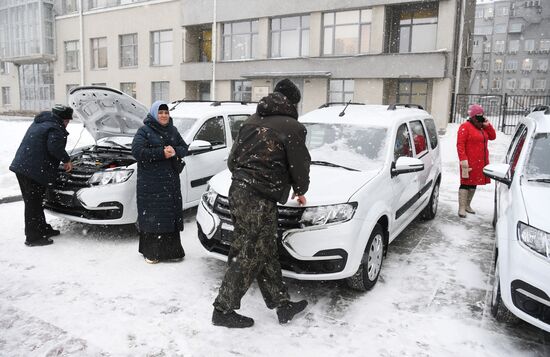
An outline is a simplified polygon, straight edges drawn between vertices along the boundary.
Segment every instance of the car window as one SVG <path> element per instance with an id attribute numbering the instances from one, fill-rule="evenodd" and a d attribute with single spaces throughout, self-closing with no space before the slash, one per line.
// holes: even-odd
<path id="1" fill-rule="evenodd" d="M 422 124 L 420 120 L 412 121 L 409 123 L 412 133 L 416 156 L 421 156 L 428 151 L 426 133 Z"/>
<path id="2" fill-rule="evenodd" d="M 512 140 L 507 152 L 505 160 L 506 163 L 510 163 L 510 158 L 520 137 L 522 133 L 525 128 L 525 124 L 520 124 L 517 129 Z"/>
<path id="3" fill-rule="evenodd" d="M 527 130 L 523 130 L 520 137 L 519 138 L 516 146 L 512 156 L 511 155 L 510 168 L 510 177 L 514 176 L 516 166 L 524 145 L 527 134 Z"/>
<path id="4" fill-rule="evenodd" d="M 527 178 L 536 178 L 534 179 L 546 178 L 546 179 L 550 178 L 550 161 L 548 157 L 548 153 L 550 152 L 550 133 L 540 133 L 535 136 L 532 147 L 530 155 L 527 163 L 525 171 Z"/>
<path id="5" fill-rule="evenodd" d="M 229 115 L 229 121 L 232 139 L 235 140 L 239 132 L 240 128 L 246 119 L 248 119 L 250 115 L 246 114 L 240 114 L 238 115 Z"/>
<path id="6" fill-rule="evenodd" d="M 182 137 L 185 137 L 186 135 L 191 129 L 197 120 L 196 118 L 173 118 L 173 121 L 174 125 L 178 130 L 178 131 Z"/>
<path id="7" fill-rule="evenodd" d="M 223 117 L 222 116 L 209 119 L 204 123 L 195 136 L 194 140 L 202 140 L 210 142 L 212 146 L 224 146 L 226 145 L 224 124 Z"/>
<path id="8" fill-rule="evenodd" d="M 432 149 L 436 148 L 438 144 L 438 135 L 434 120 L 430 118 L 428 118 L 424 120 L 424 121 L 428 134 L 430 141 L 430 145 Z"/>
<path id="9" fill-rule="evenodd" d="M 395 160 L 402 156 L 412 157 L 412 153 L 409 132 L 408 128 L 406 124 L 402 124 L 397 131 L 396 139 L 394 149 L 394 156 Z"/>

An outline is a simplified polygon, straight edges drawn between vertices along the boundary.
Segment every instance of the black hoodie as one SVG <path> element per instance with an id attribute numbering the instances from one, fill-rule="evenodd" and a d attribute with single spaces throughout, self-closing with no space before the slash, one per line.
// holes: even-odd
<path id="1" fill-rule="evenodd" d="M 275 92 L 261 99 L 257 107 L 257 112 L 244 122 L 233 146 L 228 161 L 228 166 L 233 175 L 233 180 L 254 190 L 261 196 L 283 204 L 287 201 L 291 185 L 296 195 L 303 195 L 307 192 L 309 184 L 310 155 L 305 144 L 305 140 L 307 132 L 304 126 L 297 121 L 298 115 L 295 108 L 282 93 Z"/>

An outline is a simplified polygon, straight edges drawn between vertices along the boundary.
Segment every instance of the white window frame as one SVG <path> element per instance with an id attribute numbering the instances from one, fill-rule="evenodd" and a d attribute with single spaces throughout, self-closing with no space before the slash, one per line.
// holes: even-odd
<path id="1" fill-rule="evenodd" d="M 253 59 L 257 57 L 257 52 L 259 45 L 258 39 L 259 33 L 258 26 L 259 28 L 259 21 L 256 19 L 250 20 L 234 22 L 228 22 L 223 24 L 222 39 L 222 58 L 226 61 L 236 60 Z M 250 46 L 247 48 L 244 57 L 236 58 L 234 56 L 233 40 L 237 37 L 243 37 L 247 35 Z M 235 32 L 234 26 L 245 24 L 248 24 L 248 30 L 244 32 Z M 225 49 L 230 49 L 228 54 Z"/>
<path id="2" fill-rule="evenodd" d="M 363 9 L 331 12 L 323 13 L 322 22 L 323 20 L 322 33 L 323 38 L 322 49 L 322 55 L 325 56 L 351 55 L 370 52 L 371 43 L 372 21 L 372 9 L 368 8 Z M 355 43 L 358 50 L 352 53 L 336 51 L 336 33 L 338 28 L 349 27 L 352 26 L 356 26 L 357 35 Z M 343 22 L 337 23 L 339 15 L 345 15 L 354 12 L 358 12 L 357 22 Z M 363 40 L 363 29 L 366 28 L 368 33 L 368 37 L 366 49 L 362 48 Z"/>
<path id="3" fill-rule="evenodd" d="M 91 50 L 91 69 L 106 69 L 108 66 L 108 56 L 107 37 L 100 37 L 96 38 L 90 38 Z M 105 64 L 104 66 L 100 63 L 103 50 L 105 55 Z"/>
<path id="4" fill-rule="evenodd" d="M 64 41 L 64 50 L 65 68 L 65 72 L 80 71 L 80 62 L 79 55 L 80 57 L 79 48 L 79 40 L 73 40 L 69 41 Z M 69 45 L 74 45 L 74 48 L 69 49 Z M 73 66 L 69 65 L 74 62 Z"/>
<path id="5" fill-rule="evenodd" d="M 4 86 L 1 88 L 2 94 L 1 92 L 2 98 L 2 104 L 3 106 L 7 106 L 11 105 L 11 98 L 10 87 Z"/>
<path id="6" fill-rule="evenodd" d="M 353 103 L 355 88 L 355 81 L 352 79 L 330 79 L 328 85 L 328 91 L 327 95 L 328 99 L 328 102 L 348 102 L 350 99 Z M 333 84 L 340 84 L 341 90 L 333 90 Z M 344 100 L 337 100 L 333 99 L 335 95 L 341 96 Z"/>
<path id="7" fill-rule="evenodd" d="M 136 67 L 138 66 L 138 33 L 130 33 L 128 34 L 123 34 L 119 35 L 119 65 L 121 68 Z M 125 49 L 129 49 L 132 54 L 131 58 L 127 57 L 132 61 L 127 62 L 130 64 L 125 64 L 125 56 L 124 58 Z M 132 43 L 123 44 L 123 38 L 132 38 Z"/>
<path id="8" fill-rule="evenodd" d="M 135 99 L 136 99 L 137 94 L 136 87 L 136 82 L 120 82 L 119 87 L 121 92 L 122 92 L 130 96 Z M 128 88 L 128 84 L 130 88 Z"/>
<path id="9" fill-rule="evenodd" d="M 151 83 L 151 101 L 152 103 L 157 100 L 160 100 L 169 101 L 170 83 L 169 81 L 154 81 L 152 82 Z"/>
<path id="10" fill-rule="evenodd" d="M 150 66 L 156 67 L 165 66 L 169 66 L 173 64 L 173 59 L 174 55 L 173 46 L 174 33 L 172 29 L 165 29 L 167 30 L 150 31 Z M 163 35 L 170 33 L 170 39 L 163 39 Z M 163 55 L 164 51 L 165 52 L 169 53 L 165 56 Z"/>
<path id="11" fill-rule="evenodd" d="M 248 80 L 233 80 L 232 83 L 232 100 L 250 102 L 252 99 L 252 81 Z M 250 88 L 250 90 L 246 90 L 246 88 Z M 242 99 L 246 96 L 247 98 Z"/>
<path id="12" fill-rule="evenodd" d="M 271 42 L 271 58 L 290 57 L 305 57 L 309 56 L 310 20 L 310 15 L 297 15 L 295 16 L 277 17 L 271 19 L 270 44 Z M 298 37 L 298 56 L 286 56 L 282 54 L 283 44 L 283 33 L 295 33 Z M 292 19 L 293 18 L 298 18 L 299 25 L 296 27 L 283 27 L 284 20 Z M 276 42 L 278 46 L 274 46 Z"/>
<path id="13" fill-rule="evenodd" d="M 532 82 L 531 78 L 525 78 L 525 77 L 520 79 L 520 89 L 525 90 L 531 90 Z"/>

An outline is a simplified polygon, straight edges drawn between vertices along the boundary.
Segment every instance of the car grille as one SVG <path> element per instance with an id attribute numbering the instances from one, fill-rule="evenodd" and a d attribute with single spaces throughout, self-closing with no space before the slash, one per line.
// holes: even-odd
<path id="1" fill-rule="evenodd" d="M 278 206 L 278 230 L 283 231 L 290 229 L 301 228 L 300 221 L 304 208 L 296 208 L 284 207 Z M 228 198 L 220 195 L 218 195 L 214 204 L 213 210 L 222 220 L 227 222 L 231 222 L 231 215 Z"/>
<path id="2" fill-rule="evenodd" d="M 88 181 L 96 170 L 74 169 L 68 173 L 61 169 L 59 170 L 57 178 L 54 187 L 58 189 L 68 190 L 67 189 L 78 191 L 76 190 L 86 187 L 90 187 L 90 184 L 88 184 Z"/>

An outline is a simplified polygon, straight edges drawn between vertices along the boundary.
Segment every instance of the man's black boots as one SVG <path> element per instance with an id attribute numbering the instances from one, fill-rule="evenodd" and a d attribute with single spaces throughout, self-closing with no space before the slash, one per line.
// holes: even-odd
<path id="1" fill-rule="evenodd" d="M 231 328 L 245 328 L 253 326 L 254 322 L 254 319 L 239 314 L 234 311 L 227 312 L 225 313 L 215 308 L 212 317 L 212 321 L 213 325 L 226 327 Z"/>
<path id="2" fill-rule="evenodd" d="M 292 320 L 294 316 L 305 309 L 308 304 L 307 300 L 302 300 L 294 303 L 290 301 L 286 302 L 281 306 L 277 308 L 277 313 L 278 319 L 280 324 L 285 324 Z"/>

